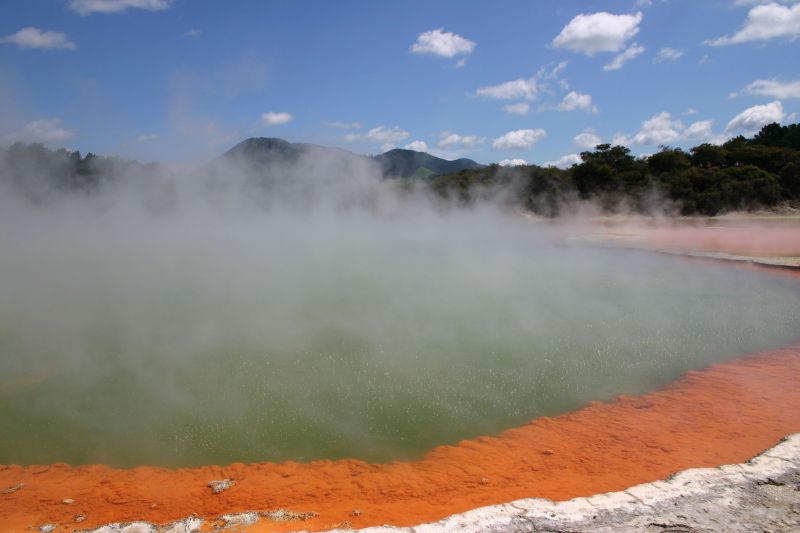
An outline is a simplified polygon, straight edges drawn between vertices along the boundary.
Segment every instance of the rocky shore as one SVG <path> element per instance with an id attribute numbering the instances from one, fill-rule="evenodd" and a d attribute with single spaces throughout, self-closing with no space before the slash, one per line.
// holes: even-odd
<path id="1" fill-rule="evenodd" d="M 511 531 L 613 533 L 632 532 L 684 533 L 717 532 L 800 532 L 800 433 L 795 433 L 747 463 L 717 467 L 685 470 L 665 480 L 638 485 L 622 491 L 559 502 L 543 499 L 525 499 L 477 509 L 436 522 L 408 528 L 382 527 L 367 528 L 361 531 L 372 533 L 407 532 L 412 533 L 459 532 L 506 532 Z"/>

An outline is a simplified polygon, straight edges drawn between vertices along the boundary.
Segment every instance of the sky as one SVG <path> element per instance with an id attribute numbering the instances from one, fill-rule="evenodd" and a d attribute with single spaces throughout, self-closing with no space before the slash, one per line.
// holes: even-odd
<path id="1" fill-rule="evenodd" d="M 0 146 L 24 141 L 146 161 L 208 162 L 247 137 L 272 137 L 335 146 L 367 155 L 407 147 L 450 159 L 466 156 L 482 163 L 571 165 L 581 152 L 601 142 L 627 145 L 636 156 L 655 153 L 662 145 L 687 148 L 705 142 L 719 143 L 738 134 L 751 135 L 767 122 L 797 123 L 800 104 L 800 2 L 793 0 L 468 1 L 462 0 L 419 1 L 117 0 L 3 0 L 0 15 Z"/>

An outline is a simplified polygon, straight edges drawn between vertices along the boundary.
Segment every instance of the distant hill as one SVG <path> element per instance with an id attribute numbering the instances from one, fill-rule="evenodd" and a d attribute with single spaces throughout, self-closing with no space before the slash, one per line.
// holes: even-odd
<path id="1" fill-rule="evenodd" d="M 361 158 L 378 162 L 384 176 L 404 178 L 428 178 L 432 176 L 454 173 L 463 170 L 479 169 L 485 166 L 469 159 L 460 159 L 449 161 L 423 152 L 401 149 L 394 149 L 373 157 L 361 156 L 341 149 L 306 143 L 293 143 L 277 138 L 249 138 L 224 153 L 220 159 L 232 159 L 245 160 L 252 165 L 267 165 L 275 163 L 289 163 L 297 161 L 304 154 L 317 154 L 333 158 Z"/>
<path id="2" fill-rule="evenodd" d="M 436 175 L 450 174 L 466 170 L 478 169 L 484 166 L 472 160 L 463 158 L 451 161 L 436 157 L 427 153 L 404 149 L 394 149 L 373 157 L 380 163 L 384 175 L 388 177 L 417 178 L 426 178 Z"/>
<path id="3" fill-rule="evenodd" d="M 220 159 L 240 158 L 248 160 L 248 162 L 256 164 L 262 163 L 291 162 L 298 160 L 302 154 L 319 154 L 336 157 L 363 157 L 348 151 L 336 148 L 307 143 L 292 143 L 279 138 L 260 138 L 249 138 L 241 142 L 223 154 Z"/>

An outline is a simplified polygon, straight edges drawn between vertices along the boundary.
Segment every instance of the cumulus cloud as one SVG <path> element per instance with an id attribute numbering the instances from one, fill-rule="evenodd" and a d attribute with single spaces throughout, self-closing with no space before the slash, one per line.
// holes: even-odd
<path id="1" fill-rule="evenodd" d="M 93 13 L 120 13 L 130 8 L 157 11 L 168 9 L 174 0 L 70 0 L 68 6 L 74 11 L 83 16 L 89 15 Z"/>
<path id="2" fill-rule="evenodd" d="M 478 88 L 476 94 L 480 96 L 497 99 L 524 99 L 531 100 L 535 99 L 539 91 L 538 83 L 535 77 L 527 79 L 519 79 L 505 82 L 497 85 Z"/>
<path id="3" fill-rule="evenodd" d="M 365 136 L 366 139 L 378 142 L 387 143 L 394 143 L 402 141 L 410 137 L 410 133 L 396 126 L 389 128 L 383 126 L 379 126 L 369 130 Z"/>
<path id="4" fill-rule="evenodd" d="M 800 36 L 800 3 L 790 7 L 784 6 L 777 3 L 772 3 L 765 5 L 758 5 L 749 10 L 745 21 L 740 29 L 732 35 L 727 35 L 716 39 L 704 41 L 706 45 L 722 46 L 755 41 L 765 41 L 777 38 L 784 38 L 793 39 Z"/>
<path id="5" fill-rule="evenodd" d="M 0 42 L 13 44 L 21 48 L 40 49 L 44 50 L 59 49 L 74 50 L 78 47 L 69 39 L 65 33 L 43 30 L 33 27 L 25 27 L 15 33 L 0 39 Z"/>
<path id="6" fill-rule="evenodd" d="M 771 80 L 756 80 L 749 84 L 745 89 L 746 92 L 753 95 L 766 96 L 778 99 L 783 99 L 800 98 L 800 80 L 785 82 L 780 82 L 773 79 Z"/>
<path id="7" fill-rule="evenodd" d="M 505 105 L 504 108 L 505 112 L 510 114 L 523 115 L 521 116 L 527 115 L 530 109 L 530 105 L 526 102 L 520 102 L 520 103 Z"/>
<path id="8" fill-rule="evenodd" d="M 448 131 L 440 133 L 440 140 L 438 144 L 439 148 L 445 149 L 466 148 L 472 148 L 485 142 L 486 138 L 473 135 L 461 135 Z"/>
<path id="9" fill-rule="evenodd" d="M 545 130 L 540 128 L 536 129 L 523 129 L 510 131 L 499 137 L 494 139 L 492 146 L 495 149 L 526 149 L 531 147 L 537 142 L 547 136 Z"/>
<path id="10" fill-rule="evenodd" d="M 613 144 L 630 145 L 643 145 L 647 146 L 664 145 L 688 139 L 711 142 L 719 141 L 712 133 L 712 121 L 706 120 L 694 122 L 687 127 L 679 120 L 671 117 L 670 113 L 665 111 L 655 115 L 642 123 L 640 130 L 632 136 L 618 135 L 614 137 Z"/>
<path id="11" fill-rule="evenodd" d="M 659 52 L 653 60 L 654 63 L 659 63 L 669 61 L 674 61 L 678 59 L 684 55 L 684 51 L 677 49 L 669 47 L 663 47 Z"/>
<path id="12" fill-rule="evenodd" d="M 344 141 L 352 142 L 362 140 L 381 144 L 381 150 L 386 151 L 395 148 L 396 144 L 409 138 L 411 133 L 396 126 L 389 128 L 381 125 L 371 129 L 364 134 L 354 133 L 349 133 L 344 136 Z"/>
<path id="13" fill-rule="evenodd" d="M 284 112 L 274 112 L 270 111 L 262 114 L 261 117 L 261 121 L 264 125 L 269 126 L 273 126 L 282 125 L 287 123 L 291 121 L 293 117 L 290 113 Z"/>
<path id="14" fill-rule="evenodd" d="M 765 125 L 775 122 L 781 122 L 785 116 L 784 110 L 781 102 L 776 100 L 770 103 L 762 105 L 756 105 L 746 109 L 734 117 L 727 125 L 725 131 L 728 134 L 735 134 L 739 133 L 747 135 L 751 135 L 757 132 Z"/>
<path id="15" fill-rule="evenodd" d="M 566 111 L 581 110 L 593 113 L 597 113 L 597 107 L 592 102 L 592 95 L 581 93 L 574 91 L 572 91 L 565 95 L 562 101 L 557 107 L 558 110 Z"/>
<path id="16" fill-rule="evenodd" d="M 329 128 L 347 130 L 356 129 L 360 129 L 362 126 L 362 124 L 358 122 L 353 122 L 331 121 L 323 121 L 322 124 Z"/>
<path id="17" fill-rule="evenodd" d="M 596 134 L 593 129 L 587 129 L 577 135 L 573 139 L 573 143 L 578 146 L 582 148 L 588 148 L 592 149 L 603 142 L 601 137 Z"/>
<path id="18" fill-rule="evenodd" d="M 517 158 L 512 159 L 505 159 L 498 162 L 499 166 L 509 167 L 518 166 L 523 166 L 528 164 L 525 159 Z"/>
<path id="19" fill-rule="evenodd" d="M 613 58 L 608 64 L 604 65 L 603 70 L 607 71 L 618 70 L 624 65 L 624 63 L 638 56 L 644 52 L 645 48 L 635 43 L 634 43 L 624 51 Z"/>
<path id="20" fill-rule="evenodd" d="M 552 68 L 546 66 L 539 69 L 534 75 L 527 79 L 520 78 L 495 85 L 482 87 L 476 90 L 476 95 L 484 97 L 503 100 L 517 99 L 534 100 L 543 91 L 548 90 L 548 87 L 551 82 L 556 82 L 564 88 L 568 87 L 566 80 L 560 79 L 560 74 L 567 65 L 567 61 L 562 61 Z"/>
<path id="21" fill-rule="evenodd" d="M 418 54 L 430 54 L 448 58 L 452 58 L 458 55 L 468 55 L 472 53 L 477 43 L 451 32 L 445 32 L 443 28 L 439 28 L 420 34 L 410 48 L 411 52 Z"/>
<path id="22" fill-rule="evenodd" d="M 697 114 L 697 110 L 693 108 L 689 107 L 684 113 L 686 115 L 693 115 Z"/>
<path id="23" fill-rule="evenodd" d="M 199 29 L 190 29 L 184 33 L 184 36 L 189 37 L 196 37 L 201 35 L 202 33 L 203 32 Z"/>
<path id="24" fill-rule="evenodd" d="M 404 146 L 405 149 L 417 151 L 422 152 L 427 152 L 428 148 L 427 144 L 423 141 L 419 140 L 415 140 Z"/>
<path id="25" fill-rule="evenodd" d="M 60 118 L 46 118 L 29 122 L 20 129 L 5 136 L 4 139 L 7 143 L 22 142 L 38 142 L 46 144 L 60 143 L 73 138 L 77 130 L 65 128 Z"/>
<path id="26" fill-rule="evenodd" d="M 642 13 L 616 15 L 604 12 L 589 14 L 579 14 L 570 21 L 552 41 L 553 46 L 557 48 L 563 48 L 590 56 L 600 52 L 617 52 L 625 47 L 626 42 L 637 34 L 643 17 Z"/>
<path id="27" fill-rule="evenodd" d="M 571 167 L 572 165 L 581 163 L 581 159 L 579 155 L 574 153 L 572 154 L 567 154 L 555 161 L 545 162 L 543 166 L 550 167 L 555 167 L 559 168 L 564 169 Z"/>
<path id="28" fill-rule="evenodd" d="M 700 121 L 697 121 L 689 125 L 683 132 L 683 137 L 687 139 L 707 140 L 713 140 L 714 136 L 712 128 L 713 121 L 709 120 L 704 120 Z"/>

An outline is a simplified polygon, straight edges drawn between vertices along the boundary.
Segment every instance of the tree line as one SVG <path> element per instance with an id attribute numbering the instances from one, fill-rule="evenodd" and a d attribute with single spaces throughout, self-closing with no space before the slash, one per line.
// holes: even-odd
<path id="1" fill-rule="evenodd" d="M 662 145 L 660 152 L 645 157 L 635 158 L 627 147 L 602 144 L 580 154 L 581 162 L 567 169 L 536 166 L 503 167 L 496 165 L 433 177 L 428 184 L 442 198 L 469 204 L 483 197 L 497 197 L 537 213 L 549 216 L 558 216 L 567 205 L 580 200 L 596 202 L 604 212 L 612 212 L 621 209 L 647 213 L 657 204 L 671 203 L 680 214 L 713 216 L 727 211 L 767 209 L 786 204 L 800 207 L 800 124 L 782 125 L 775 123 L 765 126 L 751 138 L 738 136 L 721 145 L 703 144 L 687 150 Z"/>
<path id="2" fill-rule="evenodd" d="M 402 188 L 417 185 L 429 188 L 445 201 L 469 204 L 484 198 L 500 201 L 547 216 L 557 216 L 579 201 L 593 201 L 606 213 L 621 210 L 647 213 L 657 206 L 672 205 L 676 214 L 713 216 L 727 211 L 769 209 L 784 205 L 800 208 L 800 124 L 782 126 L 775 123 L 765 126 L 751 138 L 738 136 L 721 145 L 703 144 L 687 150 L 665 146 L 656 154 L 635 158 L 627 147 L 602 144 L 580 154 L 581 162 L 567 169 L 532 165 L 513 167 L 493 165 L 424 178 L 405 178 L 398 186 Z M 0 150 L 0 186 L 12 186 L 33 201 L 40 203 L 60 192 L 81 192 L 89 194 L 110 184 L 135 182 L 157 196 L 170 188 L 158 187 L 166 171 L 157 165 L 65 150 L 51 150 L 40 144 L 16 144 Z"/>
<path id="3" fill-rule="evenodd" d="M 54 196 L 65 193 L 80 193 L 91 194 L 103 187 L 119 183 L 124 179 L 134 179 L 141 182 L 150 182 L 157 165 L 140 163 L 115 157 L 98 156 L 90 152 L 84 155 L 77 151 L 71 151 L 64 149 L 52 150 L 39 143 L 28 144 L 16 143 L 6 148 L 0 148 L 0 185 L 21 193 L 33 203 L 42 203 Z"/>

